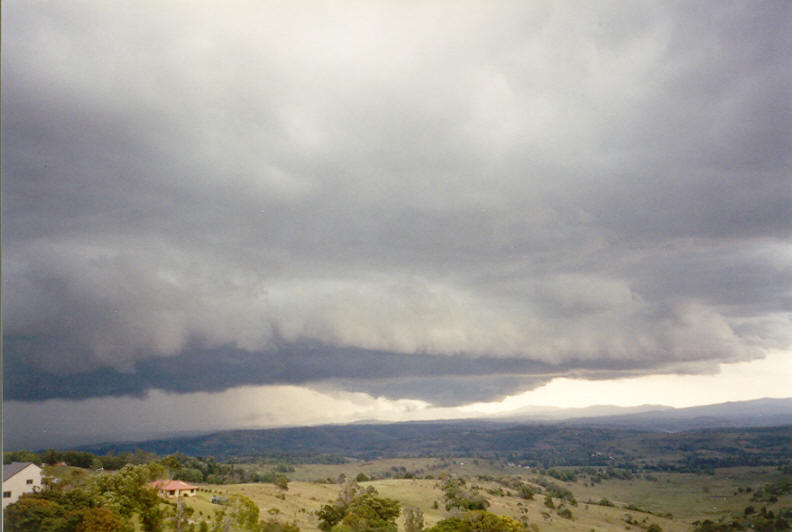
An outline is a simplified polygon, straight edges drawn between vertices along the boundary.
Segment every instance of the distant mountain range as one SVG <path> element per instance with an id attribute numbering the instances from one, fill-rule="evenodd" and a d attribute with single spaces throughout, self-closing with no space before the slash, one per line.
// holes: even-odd
<path id="1" fill-rule="evenodd" d="M 632 408 L 601 406 L 579 409 L 522 409 L 494 419 L 487 419 L 334 425 L 325 426 L 225 431 L 202 435 L 166 438 L 142 442 L 97 444 L 80 448 L 96 453 L 127 452 L 140 449 L 161 454 L 182 453 L 195 456 L 254 456 L 266 454 L 327 455 L 365 458 L 432 455 L 467 456 L 479 454 L 503 455 L 518 454 L 538 460 L 563 460 L 578 464 L 590 462 L 595 453 L 605 456 L 624 446 L 634 449 L 648 447 L 631 458 L 651 452 L 658 441 L 664 440 L 664 448 L 674 447 L 668 442 L 691 441 L 704 446 L 710 441 L 728 440 L 737 432 L 763 433 L 761 427 L 792 426 L 792 403 L 791 399 L 765 399 L 678 409 L 651 405 Z M 781 444 L 792 450 L 792 427 L 781 429 Z M 693 433 L 663 435 L 682 431 L 698 431 Z"/>
<path id="2" fill-rule="evenodd" d="M 558 422 L 568 425 L 591 426 L 674 432 L 710 428 L 735 428 L 792 425 L 792 398 L 775 399 L 767 398 L 749 401 L 732 402 L 684 408 L 676 408 L 658 405 L 645 405 L 634 407 L 594 406 L 578 409 L 561 409 L 549 407 L 528 407 L 503 414 L 496 419 L 514 422 Z"/>

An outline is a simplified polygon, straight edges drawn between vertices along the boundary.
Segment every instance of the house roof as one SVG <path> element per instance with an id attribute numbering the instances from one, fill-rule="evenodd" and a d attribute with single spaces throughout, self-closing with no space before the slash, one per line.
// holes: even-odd
<path id="1" fill-rule="evenodd" d="M 162 490 L 168 491 L 175 490 L 180 490 L 197 489 L 197 486 L 178 480 L 168 480 L 164 479 L 155 481 L 149 483 L 149 486 Z"/>
<path id="2" fill-rule="evenodd" d="M 34 463 L 30 462 L 12 462 L 11 464 L 3 465 L 2 469 L 3 471 L 3 483 L 9 479 L 29 466 L 34 466 L 38 468 Z"/>

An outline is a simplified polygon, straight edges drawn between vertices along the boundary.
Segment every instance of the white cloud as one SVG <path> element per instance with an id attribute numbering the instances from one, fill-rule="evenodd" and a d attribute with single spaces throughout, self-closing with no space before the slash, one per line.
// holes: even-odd
<path id="1" fill-rule="evenodd" d="M 472 415 L 501 413 L 527 406 L 552 406 L 566 408 L 574 408 L 599 405 L 634 406 L 650 404 L 666 405 L 679 408 L 733 401 L 749 400 L 770 397 L 785 398 L 790 396 L 789 384 L 792 380 L 792 351 L 774 351 L 766 357 L 760 360 L 720 365 L 720 370 L 715 374 L 692 375 L 664 374 L 648 375 L 615 379 L 588 380 L 565 377 L 557 378 L 535 390 L 511 396 L 497 402 L 467 405 L 459 409 Z"/>

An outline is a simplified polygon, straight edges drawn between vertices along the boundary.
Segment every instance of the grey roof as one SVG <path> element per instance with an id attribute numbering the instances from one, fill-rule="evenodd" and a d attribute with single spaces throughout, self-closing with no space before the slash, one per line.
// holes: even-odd
<path id="1" fill-rule="evenodd" d="M 3 480 L 4 482 L 21 471 L 27 467 L 31 465 L 36 465 L 31 462 L 12 462 L 11 464 L 3 465 L 2 469 L 3 471 Z"/>

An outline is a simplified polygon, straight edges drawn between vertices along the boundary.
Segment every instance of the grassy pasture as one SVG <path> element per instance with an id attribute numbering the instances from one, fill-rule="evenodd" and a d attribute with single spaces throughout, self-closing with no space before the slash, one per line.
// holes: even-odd
<path id="1" fill-rule="evenodd" d="M 507 473 L 519 473 L 522 469 L 515 467 L 507 467 L 497 462 L 484 459 L 462 458 L 447 459 L 429 458 L 395 458 L 370 461 L 352 459 L 344 464 L 303 464 L 295 466 L 295 472 L 287 474 L 290 480 L 313 481 L 321 479 L 335 479 L 342 473 L 353 480 L 360 472 L 370 477 L 384 478 L 387 474 L 396 475 L 398 470 L 403 467 L 407 472 L 416 473 L 421 477 L 428 475 L 436 477 L 443 472 L 456 476 L 501 475 Z M 268 465 L 255 465 L 254 467 L 264 471 L 269 470 Z"/>
<path id="2" fill-rule="evenodd" d="M 289 474 L 289 489 L 284 491 L 271 484 L 206 485 L 197 497 L 185 501 L 207 517 L 219 507 L 210 502 L 213 492 L 224 495 L 241 494 L 250 498 L 260 507 L 262 519 L 272 515 L 283 521 L 295 521 L 302 530 L 316 531 L 318 523 L 315 512 L 337 497 L 339 485 L 314 482 L 318 479 L 336 478 L 342 473 L 351 480 L 360 473 L 377 475 L 403 467 L 410 472 L 423 470 L 423 474 L 434 475 L 434 479 L 410 479 L 380 478 L 359 484 L 375 487 L 382 496 L 399 500 L 404 506 L 413 506 L 422 510 L 427 528 L 450 515 L 444 508 L 443 494 L 436 477 L 444 472 L 467 479 L 468 487 L 477 486 L 481 491 L 503 489 L 504 496 L 486 494 L 492 512 L 524 520 L 532 530 L 560 530 L 599 531 L 641 529 L 635 522 L 658 523 L 664 531 L 688 531 L 693 520 L 717 519 L 732 512 L 739 513 L 749 504 L 759 508 L 766 503 L 752 502 L 748 486 L 753 490 L 779 477 L 778 471 L 767 467 L 718 469 L 713 475 L 685 473 L 653 473 L 651 481 L 640 475 L 632 480 L 610 479 L 592 484 L 587 476 L 580 475 L 577 481 L 565 482 L 546 477 L 554 483 L 572 491 L 579 506 L 564 505 L 572 512 L 572 520 L 559 516 L 557 510 L 545 507 L 543 494 L 537 493 L 533 500 L 523 500 L 497 482 L 478 480 L 479 474 L 497 477 L 513 476 L 531 484 L 539 476 L 535 472 L 483 460 L 455 459 L 457 460 L 423 459 L 357 461 L 336 465 L 299 465 Z M 792 495 L 786 495 L 768 508 L 792 506 Z M 610 500 L 615 506 L 603 506 L 586 502 L 604 499 Z M 270 466 L 251 464 L 246 467 L 268 471 Z M 625 509 L 628 504 L 653 513 Z M 673 514 L 673 520 L 659 516 L 667 513 Z M 403 516 L 397 522 L 403 530 Z M 553 499 L 558 507 L 564 501 Z M 625 522 L 628 515 L 634 524 Z"/>

